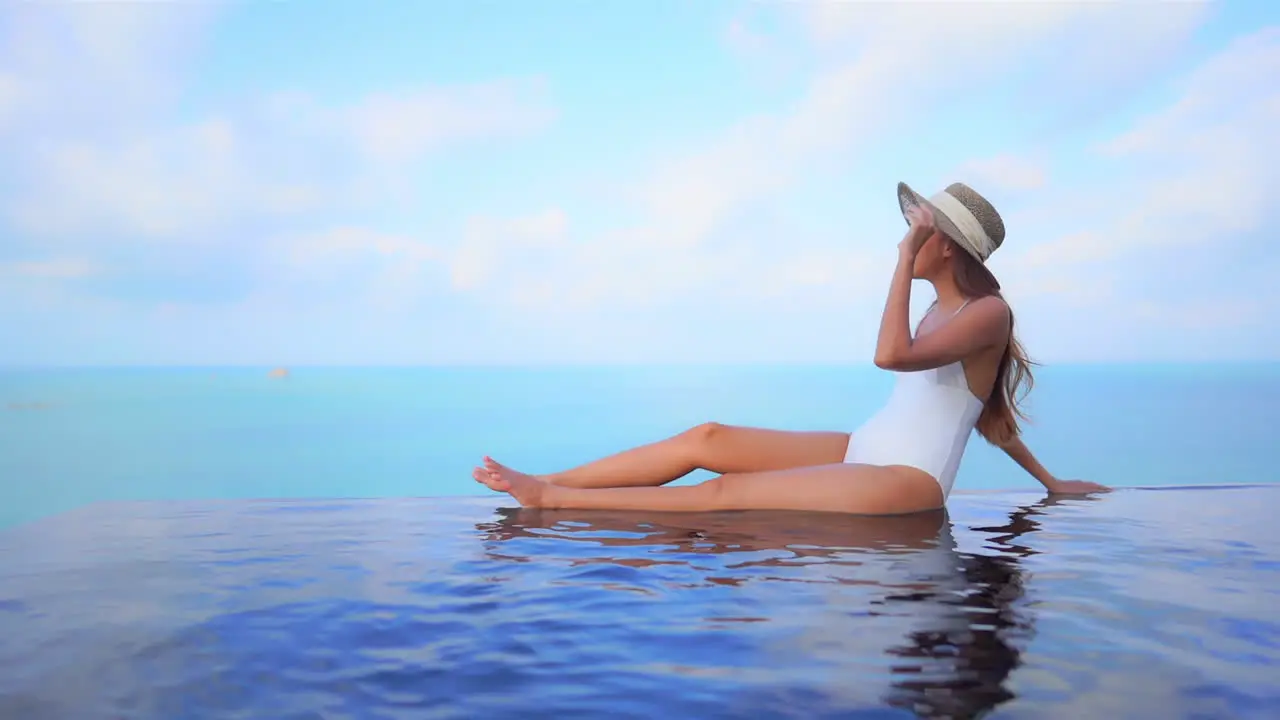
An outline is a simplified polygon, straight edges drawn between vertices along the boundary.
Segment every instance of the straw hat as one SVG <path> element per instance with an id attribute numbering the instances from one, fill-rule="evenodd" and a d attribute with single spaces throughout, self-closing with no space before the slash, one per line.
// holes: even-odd
<path id="1" fill-rule="evenodd" d="M 926 199 L 904 183 L 899 182 L 897 190 L 900 207 L 905 219 L 909 210 L 918 205 L 926 207 L 933 213 L 936 228 L 954 241 L 983 264 L 1003 242 L 1005 235 L 1004 223 L 995 208 L 985 198 L 964 183 L 953 183 L 943 190 Z"/>

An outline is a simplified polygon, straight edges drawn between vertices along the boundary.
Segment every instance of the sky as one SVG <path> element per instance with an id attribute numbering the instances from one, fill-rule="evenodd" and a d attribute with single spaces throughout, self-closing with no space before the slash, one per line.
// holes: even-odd
<path id="1" fill-rule="evenodd" d="M 927 195 L 960 180 L 987 196 L 1004 215 L 1008 238 L 988 263 L 1003 284 L 1024 343 L 1042 363 L 1280 360 L 1280 255 L 1275 234 L 1280 206 L 1280 3 L 941 2 L 468 1 L 380 4 L 310 2 L 3 3 L 0 17 L 0 365 L 315 365 L 681 363 L 869 363 L 904 223 L 895 200 L 899 180 Z M 932 298 L 928 284 L 916 283 L 912 298 L 917 317 Z"/>

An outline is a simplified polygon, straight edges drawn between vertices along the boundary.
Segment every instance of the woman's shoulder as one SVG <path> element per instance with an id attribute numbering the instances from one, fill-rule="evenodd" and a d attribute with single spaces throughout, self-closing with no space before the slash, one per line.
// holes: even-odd
<path id="1" fill-rule="evenodd" d="M 1003 296 L 999 294 L 990 294 L 972 298 L 968 304 L 971 307 L 983 307 L 981 306 L 1003 308 L 1008 309 L 1010 306 Z"/>
<path id="2" fill-rule="evenodd" d="M 1005 299 L 999 295 L 994 294 L 982 296 L 968 300 L 962 308 L 970 314 L 988 318 L 1003 316 L 1008 318 L 1011 314 L 1011 308 Z"/>
<path id="3" fill-rule="evenodd" d="M 975 331 L 986 333 L 1008 333 L 1012 326 L 1012 314 L 1011 309 L 1006 300 L 998 295 L 987 295 L 969 301 L 964 308 L 965 312 L 960 314 L 969 316 L 966 323 L 968 327 Z"/>

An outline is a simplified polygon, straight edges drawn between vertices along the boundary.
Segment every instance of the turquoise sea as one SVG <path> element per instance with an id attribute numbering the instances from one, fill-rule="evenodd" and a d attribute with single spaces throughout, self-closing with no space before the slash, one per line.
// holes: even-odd
<path id="1" fill-rule="evenodd" d="M 269 379 L 267 368 L 105 369 L 12 370 L 0 373 L 0 528 L 99 501 L 220 498 L 351 498 L 475 495 L 470 469 L 485 452 L 524 471 L 539 472 L 563 468 L 710 420 L 791 429 L 852 429 L 886 398 L 891 376 L 872 367 L 681 367 L 512 369 L 502 368 L 303 368 L 284 379 Z M 1027 403 L 1034 422 L 1027 429 L 1028 443 L 1053 473 L 1118 486 L 1280 482 L 1274 444 L 1280 428 L 1280 365 L 1045 366 Z M 1015 489 L 1039 486 L 1003 455 L 975 437 L 957 479 L 957 489 Z"/>
<path id="2" fill-rule="evenodd" d="M 0 373 L 0 718 L 83 720 L 498 718 L 1266 718 L 1280 717 L 1280 538 L 1274 522 L 1280 487 L 1271 454 L 1280 415 L 1280 374 L 1275 366 L 1045 367 L 1035 394 L 1029 443 L 1052 470 L 1123 488 L 1093 498 L 1052 498 L 997 452 L 975 441 L 946 511 L 886 519 L 827 513 L 637 513 L 515 509 L 505 496 L 479 493 L 467 471 L 484 452 L 537 472 L 561 467 L 708 420 L 801 429 L 854 427 L 890 390 L 885 373 L 853 368 L 443 369 L 295 369 L 287 379 L 269 379 L 265 369 L 69 370 Z"/>

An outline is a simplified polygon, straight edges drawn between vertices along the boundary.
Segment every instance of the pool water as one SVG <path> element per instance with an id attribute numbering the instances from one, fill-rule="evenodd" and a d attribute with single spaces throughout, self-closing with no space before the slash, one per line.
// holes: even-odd
<path id="1" fill-rule="evenodd" d="M 348 501 L 188 501 L 97 503 L 0 532 L 0 718 L 268 718 L 745 717 L 1274 718 L 1280 715 L 1280 537 L 1274 518 L 1280 486 L 1122 490 L 1096 499 L 1049 500 L 1039 493 L 956 493 L 946 514 L 877 519 L 815 513 L 650 514 L 510 509 L 501 497 Z"/>

